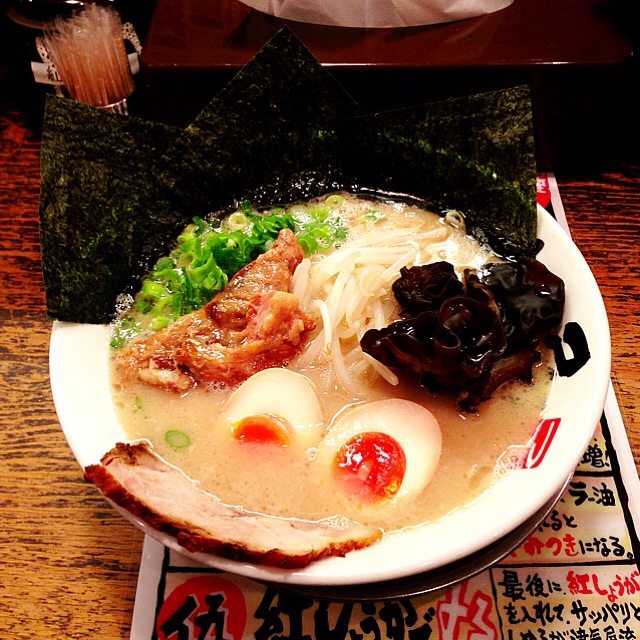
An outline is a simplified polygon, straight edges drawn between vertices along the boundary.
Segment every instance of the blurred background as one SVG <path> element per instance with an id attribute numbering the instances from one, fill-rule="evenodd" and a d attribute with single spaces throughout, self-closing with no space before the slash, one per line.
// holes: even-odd
<path id="1" fill-rule="evenodd" d="M 523 83 L 532 87 L 539 168 L 569 174 L 603 170 L 640 158 L 640 130 L 637 92 L 640 81 L 638 50 L 640 39 L 639 3 L 634 0 L 514 0 L 513 5 L 493 14 L 447 24 L 391 30 L 365 30 L 292 23 L 259 13 L 236 0 L 95 0 L 115 8 L 124 21 L 133 23 L 143 46 L 130 113 L 184 127 L 217 92 L 283 24 L 288 24 L 303 42 L 365 108 L 373 111 Z M 0 110 L 18 109 L 38 136 L 46 93 L 52 93 L 52 87 L 35 82 L 31 64 L 39 59 L 34 45 L 46 22 L 60 15 L 68 15 L 82 3 L 76 0 L 0 0 Z"/>

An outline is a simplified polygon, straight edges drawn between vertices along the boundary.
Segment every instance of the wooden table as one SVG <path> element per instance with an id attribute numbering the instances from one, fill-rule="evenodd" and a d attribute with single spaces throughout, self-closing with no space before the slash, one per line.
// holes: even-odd
<path id="1" fill-rule="evenodd" d="M 0 396 L 0 425 L 3 443 L 0 449 L 0 513 L 2 549 L 0 564 L 0 637 L 16 639 L 86 638 L 111 640 L 128 638 L 143 536 L 112 510 L 91 485 L 86 484 L 59 427 L 51 396 L 48 374 L 48 346 L 51 321 L 46 317 L 38 247 L 39 143 L 22 113 L 11 106 L 0 111 Z M 610 318 L 613 355 L 613 380 L 635 456 L 636 467 L 640 470 L 640 388 L 637 320 L 640 308 L 640 165 L 624 165 L 617 171 L 584 179 L 557 178 L 572 233 L 600 284 Z"/>

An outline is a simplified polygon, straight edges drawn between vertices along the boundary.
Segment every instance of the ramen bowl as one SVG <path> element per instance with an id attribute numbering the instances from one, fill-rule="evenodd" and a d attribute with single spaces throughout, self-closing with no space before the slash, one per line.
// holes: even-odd
<path id="1" fill-rule="evenodd" d="M 527 526 L 533 529 L 549 504 L 558 497 L 589 443 L 600 418 L 608 386 L 610 371 L 610 339 L 605 309 L 598 287 L 586 262 L 564 229 L 543 208 L 538 208 L 538 236 L 545 244 L 537 258 L 565 281 L 566 299 L 563 321 L 554 350 L 556 372 L 547 405 L 528 443 L 522 447 L 517 464 L 497 477 L 492 486 L 470 502 L 435 520 L 391 534 L 367 548 L 351 552 L 345 556 L 322 559 L 300 569 L 281 569 L 232 560 L 211 554 L 187 552 L 174 537 L 150 526 L 120 507 L 115 507 L 138 528 L 170 548 L 203 564 L 259 580 L 286 585 L 325 586 L 376 583 L 437 571 L 470 558 Z M 96 463 L 118 442 L 127 441 L 112 404 L 109 381 L 109 326 L 54 322 L 50 350 L 50 375 L 54 401 L 63 431 L 74 454 L 82 468 Z"/>

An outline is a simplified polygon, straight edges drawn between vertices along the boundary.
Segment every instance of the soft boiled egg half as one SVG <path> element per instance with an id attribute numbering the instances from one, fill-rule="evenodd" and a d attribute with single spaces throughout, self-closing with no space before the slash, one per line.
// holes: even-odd
<path id="1" fill-rule="evenodd" d="M 366 505 L 381 506 L 392 500 L 409 498 L 422 492 L 433 476 L 439 463 L 442 447 L 442 437 L 439 425 L 433 414 L 419 404 L 403 399 L 384 399 L 350 407 L 339 413 L 331 424 L 316 453 L 316 460 L 322 467 L 330 469 L 330 475 L 337 490 L 348 498 Z"/>
<path id="2" fill-rule="evenodd" d="M 322 436 L 324 427 L 322 411 L 313 383 L 305 376 L 284 368 L 269 368 L 254 374 L 236 389 L 226 402 L 222 409 L 223 416 L 228 421 L 231 435 L 240 442 L 250 444 L 272 444 L 286 447 L 294 443 L 307 447 L 316 444 Z"/>

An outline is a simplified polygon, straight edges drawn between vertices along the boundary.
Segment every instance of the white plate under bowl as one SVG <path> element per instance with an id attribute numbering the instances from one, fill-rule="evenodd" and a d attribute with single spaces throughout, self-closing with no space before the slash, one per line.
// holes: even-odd
<path id="1" fill-rule="evenodd" d="M 566 287 L 564 322 L 579 326 L 584 333 L 590 357 L 584 366 L 571 376 L 556 376 L 546 416 L 560 419 L 559 426 L 543 459 L 533 468 L 517 469 L 503 475 L 495 485 L 470 504 L 439 520 L 388 538 L 368 548 L 349 553 L 346 557 L 325 559 L 298 570 L 283 570 L 224 559 L 213 555 L 188 553 L 170 536 L 149 527 L 121 509 L 121 513 L 148 534 L 167 546 L 207 565 L 268 582 L 308 585 L 350 585 L 392 580 L 434 570 L 467 557 L 498 541 L 531 518 L 552 500 L 576 466 L 589 443 L 602 412 L 610 374 L 610 339 L 606 313 L 599 289 L 585 260 L 568 235 L 548 213 L 538 208 L 538 235 L 545 243 L 538 257 L 552 271 L 564 279 Z M 50 350 L 50 376 L 54 402 L 63 431 L 75 456 L 82 467 L 95 463 L 118 442 L 126 439 L 111 404 L 108 381 L 108 328 L 100 325 L 85 325 L 55 322 L 52 331 Z M 565 346 L 565 357 L 572 359 L 572 350 Z"/>

